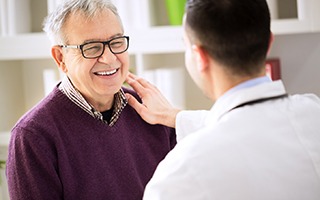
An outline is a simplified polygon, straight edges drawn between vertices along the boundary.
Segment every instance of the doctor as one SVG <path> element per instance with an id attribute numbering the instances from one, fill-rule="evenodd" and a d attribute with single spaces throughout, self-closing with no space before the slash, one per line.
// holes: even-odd
<path id="1" fill-rule="evenodd" d="M 288 95 L 281 80 L 272 82 L 265 75 L 265 64 L 266 56 L 272 42 L 272 35 L 270 31 L 270 17 L 266 0 L 188 0 L 183 26 L 186 47 L 185 58 L 186 66 L 192 78 L 199 87 L 214 103 L 210 111 L 180 111 L 172 107 L 156 88 L 146 81 L 131 74 L 127 79 L 129 83 L 138 93 L 144 102 L 141 104 L 128 94 L 129 102 L 145 120 L 152 124 L 164 124 L 176 128 L 178 136 L 178 144 L 159 165 L 153 177 L 147 186 L 144 195 L 144 200 L 174 200 L 181 199 L 186 200 L 202 199 L 211 200 L 215 199 L 222 200 L 264 200 L 276 199 L 287 200 L 320 200 L 320 99 L 313 94 L 295 95 Z"/>

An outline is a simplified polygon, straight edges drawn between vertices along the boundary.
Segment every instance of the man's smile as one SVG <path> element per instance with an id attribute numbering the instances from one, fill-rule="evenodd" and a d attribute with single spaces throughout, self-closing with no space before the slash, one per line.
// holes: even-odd
<path id="1" fill-rule="evenodd" d="M 115 74 L 119 69 L 114 69 L 110 71 L 106 71 L 94 72 L 95 75 L 102 76 L 110 76 Z"/>

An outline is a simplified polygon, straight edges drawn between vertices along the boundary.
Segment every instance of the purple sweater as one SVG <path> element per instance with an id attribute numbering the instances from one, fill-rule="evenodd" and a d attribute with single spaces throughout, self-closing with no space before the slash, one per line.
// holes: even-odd
<path id="1" fill-rule="evenodd" d="M 12 131 L 12 136 L 9 147 L 9 154 L 7 162 L 7 176 L 10 196 L 12 200 L 51 200 L 101 200 L 130 200 L 141 199 L 145 186 L 150 179 L 157 165 L 176 144 L 174 129 L 158 125 L 150 125 L 142 120 L 132 107 L 126 106 L 114 126 L 110 127 L 99 120 L 95 119 L 68 99 L 59 89 L 55 88 L 52 92 L 34 108 L 20 119 Z"/>

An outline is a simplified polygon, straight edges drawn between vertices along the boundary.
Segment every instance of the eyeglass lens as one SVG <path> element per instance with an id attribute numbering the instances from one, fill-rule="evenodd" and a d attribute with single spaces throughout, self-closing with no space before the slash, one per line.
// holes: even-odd
<path id="1" fill-rule="evenodd" d="M 128 42 L 126 37 L 118 37 L 120 38 L 115 38 L 106 43 L 107 42 L 92 42 L 85 44 L 82 46 L 82 50 L 84 57 L 89 58 L 93 58 L 98 57 L 102 55 L 104 51 L 105 45 L 108 45 L 109 48 L 112 53 L 117 54 L 122 53 L 127 50 L 128 46 Z"/>

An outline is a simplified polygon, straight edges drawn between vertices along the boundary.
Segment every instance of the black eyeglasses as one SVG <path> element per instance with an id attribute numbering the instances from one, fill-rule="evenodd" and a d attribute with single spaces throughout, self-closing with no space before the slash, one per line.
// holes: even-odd
<path id="1" fill-rule="evenodd" d="M 129 45 L 129 36 L 119 36 L 121 37 L 116 37 L 111 39 L 111 40 L 101 42 L 99 41 L 90 42 L 80 45 L 60 45 L 61 47 L 66 48 L 76 48 L 80 49 L 82 54 L 84 58 L 91 59 L 97 58 L 104 54 L 105 48 L 107 44 L 110 50 L 113 54 L 120 54 L 124 52 L 128 49 Z"/>

